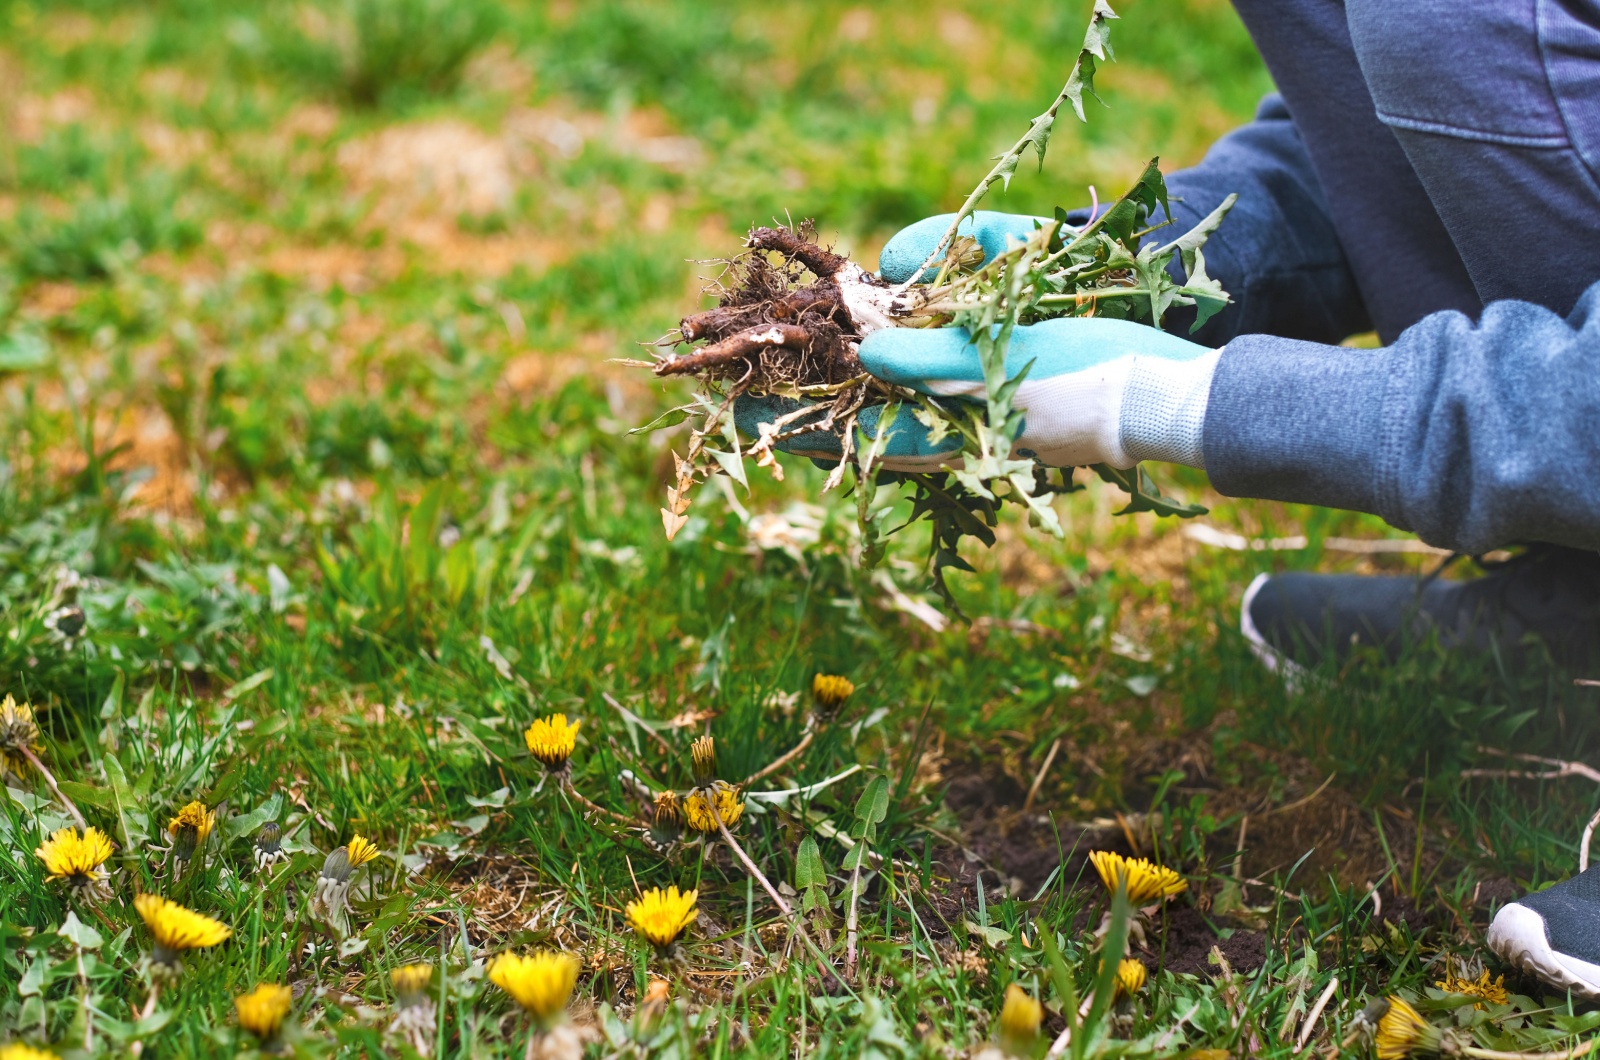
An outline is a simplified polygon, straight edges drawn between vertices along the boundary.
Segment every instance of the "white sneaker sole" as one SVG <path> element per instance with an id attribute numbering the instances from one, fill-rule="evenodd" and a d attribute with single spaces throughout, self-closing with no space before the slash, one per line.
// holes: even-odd
<path id="1" fill-rule="evenodd" d="M 1588 999 L 1600 999 L 1600 966 L 1556 951 L 1549 944 L 1544 919 L 1532 909 L 1514 902 L 1503 907 L 1491 923 L 1487 936 L 1488 946 L 1506 962 L 1550 985 Z"/>
<path id="2" fill-rule="evenodd" d="M 1279 675 L 1290 693 L 1302 692 L 1312 676 L 1308 670 L 1272 646 L 1260 632 L 1251 615 L 1251 609 L 1255 598 L 1271 577 L 1268 573 L 1257 574 L 1246 590 L 1240 605 L 1240 631 L 1247 641 L 1253 654 L 1269 672 Z"/>

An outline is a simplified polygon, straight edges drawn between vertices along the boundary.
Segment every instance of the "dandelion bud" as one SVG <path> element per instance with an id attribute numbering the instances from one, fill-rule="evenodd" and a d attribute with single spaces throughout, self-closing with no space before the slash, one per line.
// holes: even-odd
<path id="1" fill-rule="evenodd" d="M 696 786 L 708 785 L 716 776 L 716 759 L 714 739 L 709 734 L 696 739 L 691 747 L 692 768 Z"/>
<path id="2" fill-rule="evenodd" d="M 20 778 L 28 768 L 27 751 L 38 756 L 44 749 L 32 706 L 26 702 L 19 704 L 8 694 L 0 704 L 0 776 L 10 773 Z"/>
<path id="3" fill-rule="evenodd" d="M 813 677 L 812 694 L 820 716 L 831 717 L 845 703 L 855 690 L 854 684 L 845 677 L 818 673 Z"/>
<path id="4" fill-rule="evenodd" d="M 1433 1057 L 1439 1054 L 1442 1042 L 1441 1031 L 1429 1023 L 1404 999 L 1396 996 L 1387 999 L 1388 1008 L 1377 1021 L 1375 1044 L 1377 1060 L 1406 1060 L 1413 1057 Z"/>
<path id="5" fill-rule="evenodd" d="M 169 821 L 168 832 L 172 840 L 172 855 L 176 861 L 186 863 L 190 861 L 215 827 L 216 814 L 199 801 L 192 801 L 186 805 Z"/>
<path id="6" fill-rule="evenodd" d="M 278 823 L 269 821 L 258 830 L 253 846 L 254 859 L 260 871 L 264 871 L 276 862 L 285 858 L 286 854 L 282 848 L 282 831 Z"/>
<path id="7" fill-rule="evenodd" d="M 1117 969 L 1115 984 L 1115 998 L 1130 998 L 1143 988 L 1148 978 L 1148 971 L 1143 963 L 1133 958 L 1127 958 L 1120 962 Z"/>
<path id="8" fill-rule="evenodd" d="M 1027 1055 L 1038 1036 L 1043 1016 L 1042 1005 L 1017 984 L 1013 983 L 1008 986 L 999 1019 L 999 1037 L 1003 1048 L 1014 1055 Z"/>
<path id="9" fill-rule="evenodd" d="M 260 1041 L 264 1051 L 276 1051 L 278 1037 L 292 1006 L 292 992 L 288 986 L 262 983 L 251 993 L 236 997 L 234 1002 L 239 1026 L 253 1035 Z"/>
<path id="10" fill-rule="evenodd" d="M 669 789 L 664 789 L 655 795 L 651 824 L 648 831 L 649 839 L 659 848 L 666 847 L 677 841 L 683 827 L 683 816 L 682 805 L 677 793 Z"/>

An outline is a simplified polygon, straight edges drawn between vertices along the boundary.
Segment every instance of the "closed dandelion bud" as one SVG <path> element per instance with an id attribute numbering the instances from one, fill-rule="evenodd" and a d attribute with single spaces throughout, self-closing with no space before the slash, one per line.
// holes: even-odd
<path id="1" fill-rule="evenodd" d="M 265 870 L 278 861 L 284 859 L 286 855 L 282 848 L 282 830 L 277 822 L 267 822 L 258 831 L 253 844 L 254 858 L 259 870 Z"/>
<path id="2" fill-rule="evenodd" d="M 41 737 L 32 706 L 27 703 L 18 703 L 8 694 L 0 704 L 0 776 L 9 773 L 21 778 L 30 766 L 25 751 L 37 755 L 43 752 Z"/>
<path id="3" fill-rule="evenodd" d="M 819 673 L 814 676 L 812 684 L 812 695 L 817 707 L 818 714 L 824 717 L 831 717 L 849 698 L 855 690 L 854 684 L 843 676 L 823 674 Z"/>
<path id="4" fill-rule="evenodd" d="M 576 736 L 582 721 L 573 721 L 569 723 L 565 714 L 558 713 L 534 721 L 524 733 L 525 743 L 531 755 L 542 763 L 549 771 L 560 772 L 566 770 L 576 745 Z"/>
<path id="5" fill-rule="evenodd" d="M 681 892 L 673 886 L 664 890 L 653 888 L 645 891 L 627 906 L 626 913 L 630 925 L 638 936 L 663 955 L 670 955 L 684 932 L 697 918 L 697 889 Z"/>
<path id="6" fill-rule="evenodd" d="M 1130 998 L 1139 992 L 1147 982 L 1148 972 L 1143 963 L 1134 958 L 1128 958 L 1121 961 L 1118 966 L 1115 983 L 1115 997 L 1121 999 Z"/>
<path id="7" fill-rule="evenodd" d="M 1377 1060 L 1407 1060 L 1414 1057 L 1426 1058 L 1438 1056 L 1441 1050 L 1442 1036 L 1440 1030 L 1429 1023 L 1405 1000 L 1397 996 L 1388 998 L 1388 1008 L 1377 1021 L 1375 1044 Z"/>
<path id="8" fill-rule="evenodd" d="M 567 953 L 543 951 L 526 957 L 504 952 L 489 966 L 489 979 L 512 997 L 540 1028 L 548 1030 L 562 1018 L 576 983 L 579 966 L 577 959 Z"/>
<path id="9" fill-rule="evenodd" d="M 656 794 L 654 801 L 651 824 L 649 828 L 649 838 L 658 848 L 668 846 L 677 841 L 683 827 L 683 815 L 682 804 L 676 792 L 665 788 Z"/>
<path id="10" fill-rule="evenodd" d="M 1037 1039 L 1043 1016 L 1043 1010 L 1039 1001 L 1031 996 L 1016 983 L 1012 983 L 1007 988 L 999 1020 L 999 1040 L 1005 1051 L 1020 1056 L 1030 1054 L 1033 1044 Z"/>
<path id="11" fill-rule="evenodd" d="M 692 771 L 697 787 L 709 784 L 716 776 L 716 757 L 714 739 L 709 734 L 696 739 L 691 746 Z"/>
<path id="12" fill-rule="evenodd" d="M 292 992 L 288 986 L 262 983 L 251 993 L 236 997 L 234 1003 L 239 1026 L 256 1037 L 265 1051 L 276 1051 L 279 1035 L 292 1006 Z"/>

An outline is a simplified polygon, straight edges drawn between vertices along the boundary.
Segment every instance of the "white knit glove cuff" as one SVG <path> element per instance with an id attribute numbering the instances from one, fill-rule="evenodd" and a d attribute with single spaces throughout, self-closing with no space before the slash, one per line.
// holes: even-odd
<path id="1" fill-rule="evenodd" d="M 1222 351 L 1218 350 L 1192 360 L 1178 361 L 1146 356 L 1135 357 L 1119 413 L 1119 434 L 1121 446 L 1131 458 L 1175 463 L 1203 469 L 1202 433 L 1212 378 Z"/>

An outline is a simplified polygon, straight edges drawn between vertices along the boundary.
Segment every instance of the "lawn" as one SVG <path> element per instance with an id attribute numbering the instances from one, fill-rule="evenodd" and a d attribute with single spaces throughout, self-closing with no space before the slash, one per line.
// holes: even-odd
<path id="1" fill-rule="evenodd" d="M 1600 797 L 1588 780 L 1511 777 L 1509 754 L 1594 757 L 1596 692 L 1559 673 L 1466 666 L 1422 649 L 1387 667 L 1365 660 L 1289 689 L 1259 667 L 1234 627 L 1242 588 L 1261 570 L 1426 571 L 1441 561 L 1369 516 L 1217 496 L 1199 472 L 1156 468 L 1163 486 L 1212 510 L 1196 522 L 1113 516 L 1124 498 L 1103 484 L 1060 498 L 1061 540 L 1009 520 L 951 583 L 967 622 L 931 594 L 915 527 L 875 571 L 860 569 L 853 497 L 820 491 L 826 473 L 799 459 L 743 488 L 707 486 L 670 544 L 659 514 L 685 428 L 630 436 L 689 392 L 622 363 L 699 305 L 708 259 L 733 253 L 750 224 L 814 217 L 826 239 L 866 263 L 899 226 L 953 207 L 1058 88 L 1082 37 L 1088 4 L 754 2 L 411 0 L 0 0 L 0 691 L 37 713 L 39 768 L 12 754 L 0 812 L 0 1035 L 68 1056 L 218 1056 L 257 1047 L 233 1001 L 264 983 L 293 991 L 282 1047 L 303 1055 L 523 1056 L 529 1021 L 488 970 L 501 952 L 567 951 L 580 963 L 568 1029 L 541 1042 L 550 1056 L 581 1040 L 589 1056 L 973 1056 L 994 1039 L 1010 985 L 1044 1002 L 1039 1052 L 1071 1023 L 1074 1055 L 1280 1056 L 1369 1052 L 1358 1016 L 1372 998 L 1402 995 L 1432 1020 L 1499 1049 L 1557 1048 L 1600 1018 L 1508 973 L 1504 1004 L 1437 988 L 1448 977 L 1505 974 L 1480 943 L 1496 905 L 1576 871 L 1579 835 Z M 1023 172 L 986 207 L 1042 213 L 1121 192 L 1152 153 L 1176 169 L 1249 114 L 1271 82 L 1224 0 L 1126 0 L 1087 126 L 1059 125 L 1044 173 Z M 1184 881 L 1132 940 L 1149 982 L 1112 1003 L 1097 925 L 1119 911 L 1089 860 L 1095 850 L 1152 858 Z M 691 743 L 706 735 L 744 806 L 730 838 L 652 826 L 646 795 L 697 785 Z M 133 904 L 147 892 L 185 904 L 233 929 L 151 990 L 153 938 Z M 107 895 L 95 902 L 48 878 L 34 848 L 79 814 L 114 841 Z M 642 890 L 696 888 L 699 916 L 669 954 L 638 939 L 625 912 Z M 524 731 L 555 713 L 580 722 L 568 776 L 533 757 Z M 378 850 L 334 899 L 327 856 L 360 835 Z M 831 711 L 811 691 L 817 674 L 846 677 L 854 691 Z M 261 868 L 260 845 L 275 824 L 282 856 Z M 423 962 L 420 987 L 390 973 Z"/>

